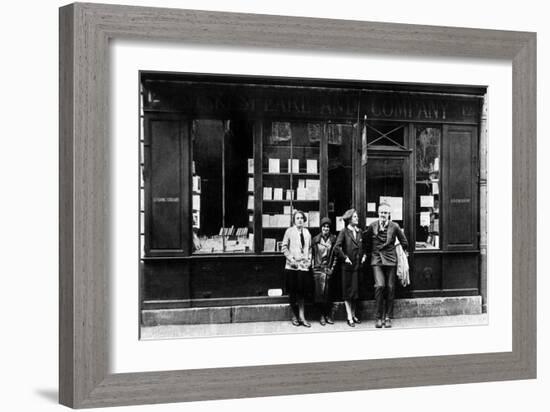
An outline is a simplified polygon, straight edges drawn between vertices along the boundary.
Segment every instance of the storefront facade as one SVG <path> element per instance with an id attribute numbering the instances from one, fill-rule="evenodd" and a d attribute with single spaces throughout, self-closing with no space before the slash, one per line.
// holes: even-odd
<path id="1" fill-rule="evenodd" d="M 410 243 L 410 286 L 397 288 L 397 298 L 463 297 L 484 295 L 483 215 L 485 210 L 481 136 L 484 87 L 418 85 L 273 78 L 152 73 L 141 73 L 141 297 L 141 310 L 231 307 L 285 304 L 283 271 L 284 261 L 279 245 L 294 209 L 306 211 L 310 233 L 318 234 L 320 217 L 331 217 L 334 233 L 342 227 L 341 217 L 348 208 L 356 207 L 363 227 L 376 217 L 381 200 L 392 204 L 392 219 L 402 227 Z M 361 300 L 373 300 L 373 283 L 371 269 L 366 264 L 361 283 Z"/>

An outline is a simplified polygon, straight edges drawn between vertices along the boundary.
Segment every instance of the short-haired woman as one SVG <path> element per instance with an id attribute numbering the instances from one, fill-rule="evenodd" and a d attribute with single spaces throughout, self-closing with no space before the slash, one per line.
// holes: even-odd
<path id="1" fill-rule="evenodd" d="M 285 232 L 282 243 L 282 251 L 286 259 L 285 270 L 286 285 L 291 307 L 293 314 L 291 321 L 294 326 L 300 326 L 311 327 L 311 325 L 305 318 L 304 308 L 305 304 L 305 296 L 310 275 L 311 261 L 311 236 L 307 228 L 304 227 L 306 220 L 306 216 L 304 212 L 300 211 L 295 211 L 293 215 L 293 224 Z"/>
<path id="2" fill-rule="evenodd" d="M 355 327 L 355 323 L 361 323 L 360 319 L 356 315 L 356 305 L 359 295 L 359 285 L 358 280 L 360 268 L 366 257 L 364 251 L 362 237 L 362 232 L 358 226 L 359 219 L 355 209 L 349 209 L 343 216 L 345 226 L 340 232 L 336 241 L 335 247 L 335 251 L 342 263 L 342 296 L 345 305 L 347 317 L 347 322 L 350 327 Z"/>
<path id="3" fill-rule="evenodd" d="M 320 324 L 324 327 L 326 323 L 333 324 L 332 311 L 332 303 L 330 285 L 336 261 L 333 251 L 336 240 L 336 236 L 330 233 L 331 220 L 327 216 L 320 220 L 321 232 L 313 238 L 312 243 L 313 268 L 314 290 L 314 300 L 320 312 Z"/>

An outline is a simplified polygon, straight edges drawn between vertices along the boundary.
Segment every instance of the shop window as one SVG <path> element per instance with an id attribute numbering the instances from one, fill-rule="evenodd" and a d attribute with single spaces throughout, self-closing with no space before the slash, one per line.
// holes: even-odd
<path id="1" fill-rule="evenodd" d="M 441 129 L 438 127 L 416 127 L 416 249 L 440 249 L 440 199 L 441 185 L 440 172 L 441 166 L 440 162 L 441 156 Z"/>
<path id="2" fill-rule="evenodd" d="M 325 133 L 323 123 L 310 123 L 279 121 L 267 121 L 264 125 L 262 175 L 262 216 L 263 252 L 280 252 L 282 239 L 285 231 L 291 224 L 293 210 L 300 210 L 306 213 L 306 225 L 314 235 L 319 230 L 320 218 L 320 144 L 322 133 Z"/>
<path id="3" fill-rule="evenodd" d="M 352 145 L 355 129 L 352 124 L 327 124 L 328 162 L 328 215 L 331 219 L 332 223 L 331 232 L 342 230 L 344 224 L 342 218 L 344 212 L 352 207 L 352 184 L 353 180 L 352 157 Z"/>
<path id="4" fill-rule="evenodd" d="M 253 140 L 251 131 L 247 124 L 241 124 L 228 120 L 201 119 L 193 121 L 192 132 L 192 220 L 193 236 L 192 253 L 197 254 L 226 253 L 245 253 L 254 251 L 253 228 L 253 191 L 254 187 L 253 168 Z"/>

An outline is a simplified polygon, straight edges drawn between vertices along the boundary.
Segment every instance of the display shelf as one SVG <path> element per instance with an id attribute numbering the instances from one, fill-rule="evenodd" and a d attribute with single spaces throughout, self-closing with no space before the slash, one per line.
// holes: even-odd
<path id="1" fill-rule="evenodd" d="M 264 177 L 265 176 L 291 176 L 289 175 L 298 176 L 313 176 L 320 177 L 320 174 L 318 173 L 297 172 L 293 173 L 287 172 L 281 172 L 277 173 L 263 172 Z"/>
<path id="2" fill-rule="evenodd" d="M 318 203 L 319 201 L 319 199 L 311 200 L 287 200 L 286 199 L 282 200 L 276 200 L 270 199 L 272 200 L 266 199 L 268 200 L 263 200 L 264 203 L 291 203 L 310 202 L 314 202 Z"/>
<path id="3" fill-rule="evenodd" d="M 289 148 L 300 150 L 304 149 L 319 150 L 319 146 L 296 145 L 291 145 L 273 144 L 264 144 L 264 148 L 270 148 L 287 149 L 291 149 Z"/>

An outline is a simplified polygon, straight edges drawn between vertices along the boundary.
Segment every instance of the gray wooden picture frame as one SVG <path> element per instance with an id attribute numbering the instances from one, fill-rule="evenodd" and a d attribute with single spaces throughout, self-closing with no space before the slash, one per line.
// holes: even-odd
<path id="1" fill-rule="evenodd" d="M 536 34 L 532 33 L 293 17 L 76 3 L 60 8 L 60 216 L 60 290 L 59 397 L 62 404 L 76 408 L 297 394 L 536 378 Z M 106 212 L 109 169 L 108 137 L 109 40 L 118 38 L 184 42 L 199 45 L 219 45 L 360 53 L 376 53 L 505 59 L 513 64 L 513 215 L 522 217 L 521 224 L 503 225 L 503 235 L 513 238 L 513 343 L 511 352 L 369 360 L 118 374 L 109 374 L 108 318 L 108 216 Z"/>

